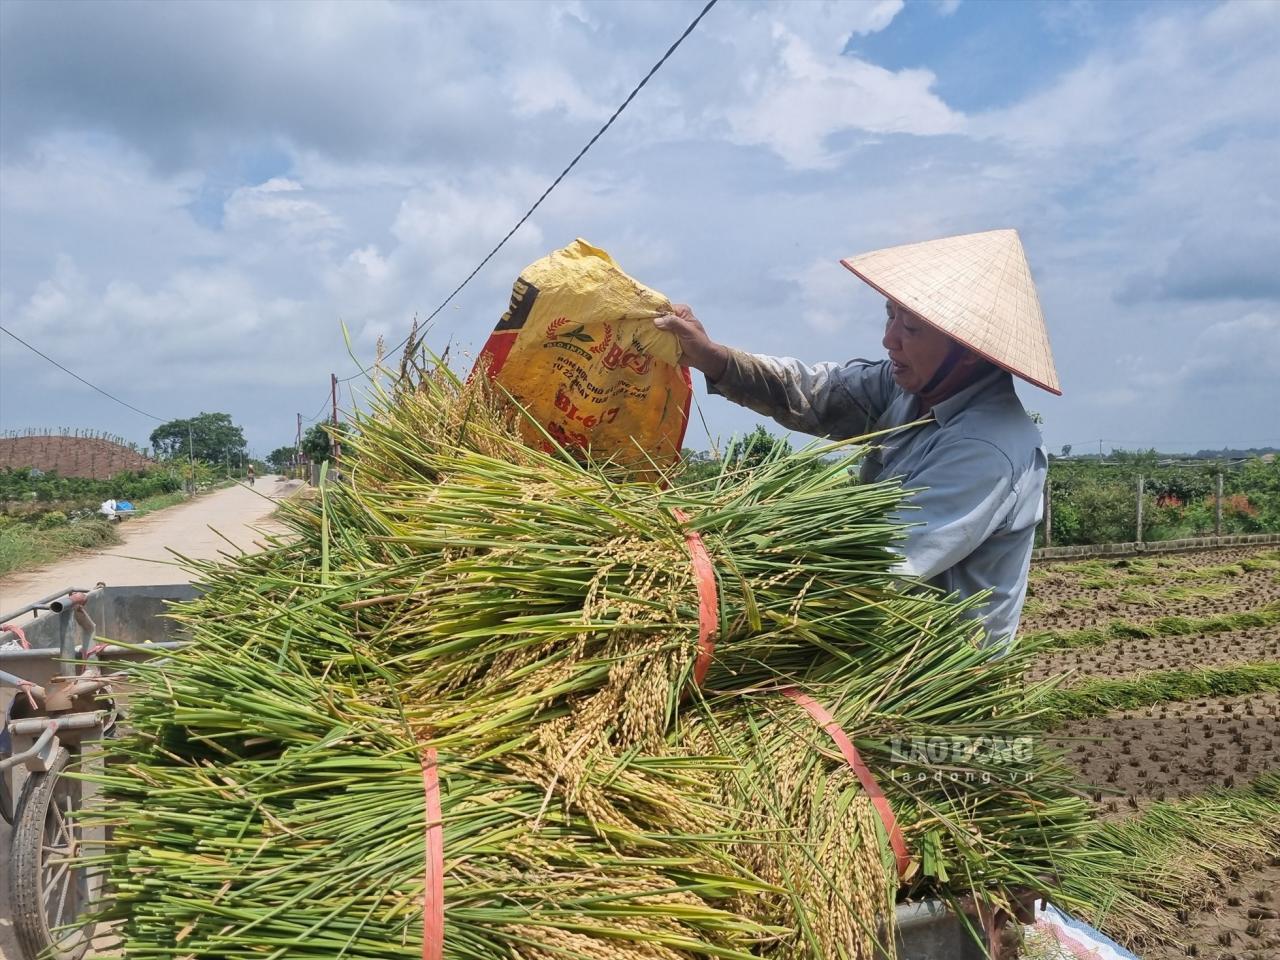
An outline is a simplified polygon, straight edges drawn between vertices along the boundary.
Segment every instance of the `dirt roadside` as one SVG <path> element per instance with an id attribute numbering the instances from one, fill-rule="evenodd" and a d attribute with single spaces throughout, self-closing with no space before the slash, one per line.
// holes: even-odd
<path id="1" fill-rule="evenodd" d="M 301 484 L 297 481 L 281 482 L 263 477 L 253 488 L 241 484 L 200 496 L 193 501 L 138 518 L 123 521 L 120 528 L 123 544 L 66 559 L 37 569 L 0 578 L 0 613 L 11 611 L 66 586 L 93 587 L 99 580 L 113 586 L 185 582 L 189 579 L 177 564 L 171 550 L 194 559 L 215 559 L 220 552 L 236 552 L 230 543 L 251 552 L 264 531 L 273 530 L 269 518 L 279 500 L 297 491 Z"/>
<path id="2" fill-rule="evenodd" d="M 236 553 L 236 547 L 252 553 L 265 534 L 281 529 L 270 517 L 279 500 L 296 493 L 301 485 L 298 481 L 281 482 L 264 477 L 253 487 L 239 485 L 202 496 L 195 501 L 122 523 L 121 534 L 124 542 L 102 551 L 96 551 L 30 571 L 0 579 L 0 613 L 11 611 L 64 587 L 92 587 L 100 581 L 114 586 L 187 582 L 191 578 L 178 566 L 172 550 L 192 559 L 214 559 L 225 553 Z M 0 819 L 0 960 L 24 960 L 13 936 L 9 888 L 10 828 Z"/>

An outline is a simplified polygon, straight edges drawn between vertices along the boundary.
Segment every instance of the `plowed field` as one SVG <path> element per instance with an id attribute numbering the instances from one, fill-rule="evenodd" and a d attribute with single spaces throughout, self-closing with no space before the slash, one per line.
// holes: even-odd
<path id="1" fill-rule="evenodd" d="M 1051 646 L 1029 679 L 1061 679 L 1064 711 L 1047 736 L 1089 785 L 1099 818 L 1112 823 L 1141 816 L 1161 802 L 1183 803 L 1213 792 L 1245 789 L 1261 775 L 1280 771 L 1280 551 L 1271 548 L 1210 551 L 1167 556 L 1040 564 L 1033 568 L 1023 636 L 1036 635 Z M 1156 937 L 1128 936 L 1140 956 L 1153 960 L 1195 957 L 1211 960 L 1276 960 L 1280 947 L 1280 801 L 1252 807 L 1263 839 L 1252 854 L 1210 871 L 1203 896 L 1176 908 L 1176 942 Z"/>

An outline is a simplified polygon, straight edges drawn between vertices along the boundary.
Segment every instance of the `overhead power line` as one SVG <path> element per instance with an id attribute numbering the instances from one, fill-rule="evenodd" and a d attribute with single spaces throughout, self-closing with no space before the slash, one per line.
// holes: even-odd
<path id="1" fill-rule="evenodd" d="M 177 418 L 164 418 L 141 409 L 119 398 L 75 373 L 4 326 L 0 326 L 0 330 L 34 353 L 83 384 L 116 403 L 148 418 L 164 423 Z M 330 403 L 328 391 L 320 411 L 309 420 L 315 420 L 328 408 Z"/>
<path id="2" fill-rule="evenodd" d="M 427 317 L 424 326 L 439 315 L 529 219 L 540 206 L 611 126 L 658 71 L 696 28 L 709 11 L 717 4 L 718 0 L 709 0 L 706 4 L 597 131 L 506 234 L 479 263 Z M 158 422 L 167 422 L 163 418 L 143 410 L 119 398 L 75 373 L 4 327 L 0 326 L 1 330 L 27 348 L 80 382 L 118 404 Z M 345 383 L 367 374 L 373 364 L 338 382 Z M 409 334 L 387 353 L 392 354 L 399 350 L 409 341 Z M 309 420 L 315 420 L 321 415 L 317 414 Z"/>
<path id="3" fill-rule="evenodd" d="M 323 401 L 317 412 L 310 417 L 304 419 L 304 422 L 312 422 L 317 420 L 330 409 L 331 401 L 330 391 L 327 390 Z"/>
<path id="4" fill-rule="evenodd" d="M 124 401 L 80 376 L 1 325 L 0 330 L 21 344 L 75 379 L 111 400 L 135 412 L 159 422 L 166 422 L 164 418 L 152 414 Z"/>
<path id="5" fill-rule="evenodd" d="M 424 327 L 432 321 L 468 284 L 501 249 L 530 217 L 600 138 L 613 124 L 641 90 L 694 30 L 705 16 L 719 0 L 709 0 L 697 15 L 648 72 L 631 91 L 608 119 L 507 233 L 466 277 L 431 313 L 424 322 Z M 342 379 L 344 383 L 367 374 L 374 366 L 370 365 L 357 373 Z M 386 354 L 394 354 L 408 342 L 410 333 Z"/>

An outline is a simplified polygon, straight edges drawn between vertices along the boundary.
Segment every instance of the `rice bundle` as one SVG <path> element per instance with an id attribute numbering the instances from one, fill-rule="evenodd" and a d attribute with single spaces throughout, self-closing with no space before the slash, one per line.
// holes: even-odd
<path id="1" fill-rule="evenodd" d="M 1006 743 L 1032 731 L 1046 690 L 1020 683 L 1031 650 L 991 660 L 972 607 L 901 581 L 893 572 L 897 486 L 852 484 L 844 464 L 815 449 L 697 483 L 633 483 L 608 468 L 523 448 L 508 408 L 439 368 L 404 378 L 359 422 L 345 484 L 287 511 L 291 533 L 264 553 L 201 569 L 206 594 L 178 610 L 195 642 L 164 662 L 143 667 L 120 763 L 104 774 L 101 816 L 115 831 L 101 864 L 117 894 L 102 919 L 120 919 L 126 957 L 787 958 L 891 956 L 893 903 L 903 897 L 974 892 L 998 904 L 1076 859 L 1087 813 L 1063 769 L 1045 754 L 903 752 L 901 743 Z M 899 872 L 880 816 L 826 732 L 783 688 L 799 688 L 825 705 L 877 774 L 912 857 Z M 687 534 L 698 531 L 716 574 L 720 627 L 710 656 Z M 437 782 L 440 816 L 429 806 Z"/>

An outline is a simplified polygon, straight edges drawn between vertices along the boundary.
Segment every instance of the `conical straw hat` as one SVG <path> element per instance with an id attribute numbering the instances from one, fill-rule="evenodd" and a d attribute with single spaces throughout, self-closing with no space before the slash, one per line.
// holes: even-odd
<path id="1" fill-rule="evenodd" d="M 1003 229 L 887 248 L 844 259 L 840 262 L 875 289 L 998 366 L 1054 394 L 1061 395 L 1047 331 L 1030 270 L 1016 229 Z"/>

